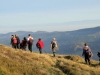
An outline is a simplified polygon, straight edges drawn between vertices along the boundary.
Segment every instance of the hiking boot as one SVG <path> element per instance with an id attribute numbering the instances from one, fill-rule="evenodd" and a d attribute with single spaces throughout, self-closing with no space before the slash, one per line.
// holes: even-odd
<path id="1" fill-rule="evenodd" d="M 89 61 L 89 65 L 91 65 L 91 63 Z"/>

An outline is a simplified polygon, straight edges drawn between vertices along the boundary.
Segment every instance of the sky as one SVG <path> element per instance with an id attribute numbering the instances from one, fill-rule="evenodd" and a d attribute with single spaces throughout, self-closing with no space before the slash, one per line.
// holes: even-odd
<path id="1" fill-rule="evenodd" d="M 19 31 L 19 30 L 26 31 L 34 31 L 32 32 L 41 31 L 46 31 L 50 32 L 55 31 L 68 31 L 80 29 L 84 28 L 95 27 L 100 25 L 100 22 L 97 24 L 73 24 L 76 22 L 81 22 L 83 23 L 83 21 L 100 21 L 100 4 L 100 0 L 0 0 L 0 33 L 5 33 Z"/>

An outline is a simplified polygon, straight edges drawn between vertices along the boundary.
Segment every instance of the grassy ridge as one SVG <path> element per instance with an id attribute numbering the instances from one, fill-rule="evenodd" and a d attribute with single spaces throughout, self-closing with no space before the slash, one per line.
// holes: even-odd
<path id="1" fill-rule="evenodd" d="M 84 59 L 78 56 L 72 55 L 57 55 L 56 57 L 52 57 L 52 54 L 40 54 L 35 52 L 31 53 L 28 51 L 24 51 L 16 49 L 16 50 L 10 47 L 4 46 L 5 45 L 0 45 L 0 75 L 99 75 L 100 73 L 100 68 L 97 61 L 92 60 L 91 62 L 92 64 L 90 66 L 84 63 Z"/>

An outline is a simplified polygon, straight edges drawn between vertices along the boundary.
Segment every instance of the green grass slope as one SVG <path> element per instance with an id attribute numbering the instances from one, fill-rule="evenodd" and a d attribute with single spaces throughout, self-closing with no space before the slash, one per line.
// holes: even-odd
<path id="1" fill-rule="evenodd" d="M 84 63 L 84 59 L 78 56 L 72 55 L 58 55 L 55 57 L 52 56 L 52 54 L 44 54 L 46 53 L 41 54 L 34 52 L 30 53 L 29 51 L 25 51 L 17 49 L 14 49 L 10 47 L 2 45 L 0 45 L 0 75 L 100 75 L 100 68 L 98 62 L 99 61 L 96 61 L 92 60 L 91 63 L 93 64 L 89 65 L 88 65 Z"/>

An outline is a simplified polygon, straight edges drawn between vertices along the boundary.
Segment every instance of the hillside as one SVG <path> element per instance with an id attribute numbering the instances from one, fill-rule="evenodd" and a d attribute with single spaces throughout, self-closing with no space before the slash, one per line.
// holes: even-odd
<path id="1" fill-rule="evenodd" d="M 34 52 L 30 53 L 29 51 L 25 51 L 11 48 L 11 47 L 6 46 L 2 45 L 0 45 L 0 75 L 100 75 L 100 68 L 98 62 L 99 61 L 96 61 L 92 60 L 91 63 L 93 64 L 89 65 L 88 65 L 84 63 L 84 59 L 79 56 L 75 55 L 58 55 L 55 57 L 52 56 L 52 54 L 48 54 L 46 53 L 40 54 L 36 52 Z"/>

